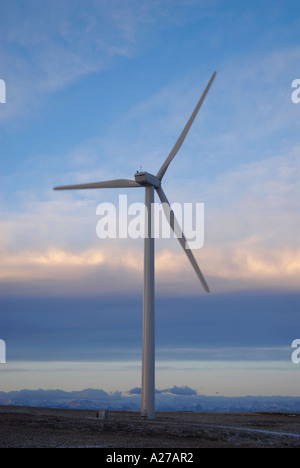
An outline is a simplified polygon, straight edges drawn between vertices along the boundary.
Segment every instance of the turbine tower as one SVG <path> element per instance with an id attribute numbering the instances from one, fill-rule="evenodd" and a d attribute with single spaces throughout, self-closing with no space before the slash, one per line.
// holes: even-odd
<path id="1" fill-rule="evenodd" d="M 209 292 L 208 286 L 192 253 L 187 244 L 186 239 L 176 219 L 173 211 L 161 185 L 162 180 L 169 165 L 179 150 L 202 104 L 215 77 L 216 72 L 214 72 L 191 116 L 171 151 L 167 157 L 156 175 L 151 174 L 147 172 L 137 172 L 135 175 L 135 180 L 123 179 L 118 179 L 100 182 L 55 187 L 54 190 L 88 189 L 107 188 L 145 188 L 145 218 L 146 228 L 144 244 L 144 280 L 143 303 L 143 335 L 142 370 L 142 386 L 141 417 L 148 419 L 155 419 L 155 304 L 154 281 L 154 237 L 150 234 L 154 232 L 152 224 L 151 209 L 154 202 L 154 191 L 155 189 L 161 202 L 168 221 L 194 269 L 205 291 Z"/>

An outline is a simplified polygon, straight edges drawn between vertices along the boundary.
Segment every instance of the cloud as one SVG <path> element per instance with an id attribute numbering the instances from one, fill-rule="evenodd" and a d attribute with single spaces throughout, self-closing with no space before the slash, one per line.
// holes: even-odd
<path id="1" fill-rule="evenodd" d="M 112 371 L 110 362 L 131 363 L 140 371 L 142 330 L 142 288 L 130 294 L 128 290 L 123 293 L 115 288 L 109 288 L 109 281 L 103 282 L 104 274 L 100 279 L 97 275 L 93 286 L 93 294 L 85 295 L 80 293 L 80 282 L 73 281 L 73 288 L 69 290 L 64 287 L 63 281 L 61 294 L 38 295 L 41 281 L 36 280 L 36 289 L 33 294 L 29 294 L 26 286 L 21 294 L 16 293 L 17 287 L 10 295 L 8 287 L 1 286 L 1 315 L 0 320 L 1 338 L 6 342 L 7 362 L 18 361 L 42 361 L 107 362 L 107 370 Z M 290 362 L 292 352 L 291 343 L 297 336 L 295 332 L 298 321 L 299 294 L 262 291 L 223 293 L 199 296 L 185 295 L 175 289 L 172 295 L 158 294 L 156 298 L 156 358 L 163 376 L 169 370 L 170 363 L 178 362 L 172 370 L 180 373 L 195 370 L 197 363 L 205 361 L 221 363 L 227 361 L 277 361 Z M 172 393 L 181 392 L 175 389 L 171 390 L 166 382 L 162 387 Z M 122 363 L 119 368 L 115 369 L 116 375 L 126 370 Z M 115 275 L 109 278 L 114 285 L 117 281 Z"/>
<path id="2" fill-rule="evenodd" d="M 3 284 L 17 285 L 23 283 L 29 291 L 34 291 L 45 294 L 50 291 L 59 293 L 63 291 L 77 294 L 100 293 L 116 293 L 142 290 L 143 260 L 143 249 L 133 249 L 121 248 L 117 245 L 104 248 L 94 248 L 77 252 L 54 248 L 38 251 L 26 251 L 16 254 L 2 252 L 2 260 L 0 275 Z M 296 252 L 292 249 L 288 249 L 278 252 L 270 252 L 266 249 L 252 249 L 245 245 L 236 247 L 224 252 L 215 248 L 207 249 L 204 254 L 199 257 L 198 262 L 207 277 L 213 292 L 241 289 L 263 289 L 267 287 L 274 288 L 279 287 L 289 289 L 297 289 L 300 266 L 300 251 Z M 175 292 L 187 295 L 201 290 L 192 269 L 186 257 L 180 248 L 179 252 L 173 252 L 169 251 L 157 252 L 156 263 L 157 292 Z"/>
<path id="3" fill-rule="evenodd" d="M 173 388 L 162 389 L 160 390 L 156 389 L 156 393 L 159 394 L 163 394 L 184 395 L 189 396 L 193 395 L 197 395 L 197 391 L 190 388 L 191 387 L 185 386 L 178 387 L 176 386 L 171 387 Z M 131 389 L 127 392 L 131 395 L 140 395 L 141 393 L 141 389 L 140 387 L 136 387 Z"/>
<path id="4" fill-rule="evenodd" d="M 290 100 L 290 84 L 285 81 L 294 60 L 299 57 L 299 47 L 288 50 L 281 49 L 272 53 L 238 57 L 224 64 L 182 150 L 170 168 L 165 180 L 165 188 L 170 202 L 200 201 L 205 203 L 205 233 L 204 248 L 194 252 L 214 291 L 250 287 L 296 287 L 299 273 L 299 183 L 299 146 L 294 136 L 278 148 L 276 134 L 296 125 L 295 115 L 296 107 Z M 52 185 L 113 177 L 117 166 L 120 176 L 131 176 L 137 167 L 129 167 L 129 160 L 134 165 L 145 164 L 156 171 L 181 131 L 207 79 L 202 69 L 200 86 L 198 68 L 134 105 L 120 116 L 106 134 L 68 149 L 65 159 L 46 154 L 34 171 L 38 156 L 26 174 L 27 186 L 12 195 L 15 205 L 12 212 L 8 201 L 1 222 L 2 261 L 1 274 L 3 282 L 49 280 L 53 289 L 57 281 L 81 282 L 80 291 L 97 288 L 95 277 L 101 278 L 106 286 L 126 289 L 140 285 L 143 265 L 142 241 L 110 239 L 100 243 L 95 234 L 97 219 L 95 212 L 98 201 L 116 199 L 115 195 L 91 191 L 55 195 L 49 191 Z M 63 2 L 60 16 L 52 1 L 49 12 L 42 10 L 41 16 L 26 14 L 20 30 L 13 28 L 7 40 L 24 47 L 25 52 L 33 51 L 27 66 L 38 69 L 37 82 L 51 92 L 67 85 L 91 67 L 101 66 L 94 58 L 98 49 L 110 56 L 117 52 L 108 46 L 121 38 L 131 51 L 142 25 L 158 17 L 158 3 L 147 20 L 146 15 L 149 11 L 144 3 L 136 16 L 132 15 L 135 3 L 114 2 L 101 7 L 93 1 L 88 14 L 79 2 L 73 14 L 88 36 L 69 26 L 70 3 Z M 199 285 L 192 269 L 176 240 L 164 241 L 159 239 L 156 243 L 156 271 L 159 290 L 182 290 L 188 294 L 198 290 Z M 107 20 L 112 29 L 104 31 L 109 41 L 102 43 L 99 37 L 99 23 Z M 45 41 L 39 44 L 37 38 L 48 21 L 50 26 L 45 31 Z M 33 178 L 44 187 L 38 193 L 31 187 Z M 17 187 L 25 177 L 21 169 L 15 180 Z M 99 153 L 103 155 L 100 168 L 94 169 Z M 12 18 L 12 7 L 6 5 L 8 17 Z M 93 44 L 92 55 L 82 53 Z M 43 57 L 52 57 L 48 68 Z M 91 14 L 97 10 L 103 12 L 103 17 Z M 33 2 L 30 8 L 35 11 L 37 3 Z M 129 193 L 132 201 L 137 194 Z M 56 60 L 51 52 L 57 50 Z M 178 181 L 182 190 L 178 194 Z M 58 177 L 57 164 L 61 169 Z"/>
<path id="5" fill-rule="evenodd" d="M 163 393 L 170 393 L 176 395 L 197 395 L 197 391 L 190 388 L 191 387 L 185 386 L 178 387 L 176 386 L 172 386 L 174 387 L 170 388 L 160 391 Z"/>
<path id="6" fill-rule="evenodd" d="M 283 156 L 276 156 L 243 164 L 233 170 L 222 173 L 204 184 L 202 192 L 205 209 L 205 237 L 203 249 L 193 251 L 204 273 L 209 278 L 213 291 L 229 288 L 228 282 L 222 283 L 223 278 L 231 282 L 230 288 L 277 287 L 297 288 L 300 265 L 300 247 L 297 233 L 300 229 L 299 205 L 300 195 L 297 175 L 300 171 L 298 154 L 300 146 L 296 146 Z M 64 279 L 68 281 L 82 279 L 81 291 L 89 284 L 88 291 L 96 285 L 96 281 L 90 278 L 97 275 L 107 286 L 131 290 L 141 283 L 143 263 L 143 239 L 98 239 L 96 235 L 97 222 L 95 193 L 65 194 L 59 199 L 53 192 L 50 199 L 47 191 L 43 194 L 44 201 L 37 198 L 36 194 L 20 192 L 18 196 L 19 200 L 18 211 L 11 212 L 7 209 L 1 220 L 2 250 L 1 279 L 11 281 L 47 279 L 51 282 Z M 177 240 L 173 239 L 156 239 L 156 272 L 159 290 L 181 289 L 187 293 L 195 292 L 199 285 L 192 269 Z M 195 200 L 197 187 L 192 181 L 188 186 L 183 183 L 179 202 Z M 107 200 L 118 202 L 117 194 L 98 193 Z M 171 203 L 178 200 L 172 191 Z M 136 199 L 131 192 L 128 203 Z M 115 283 L 110 282 L 112 277 L 116 279 Z"/>
<path id="7" fill-rule="evenodd" d="M 59 6 L 53 2 L 46 0 L 41 4 L 34 0 L 26 3 L 26 9 L 22 9 L 22 3 L 4 4 L 2 10 L 2 19 L 3 37 L 1 53 L 1 69 L 8 87 L 7 98 L 8 104 L 1 114 L 2 119 L 10 119 L 17 116 L 27 115 L 40 106 L 42 100 L 50 94 L 68 86 L 86 75 L 106 69 L 111 66 L 113 58 L 122 56 L 128 58 L 134 54 L 138 36 L 147 22 L 151 20 L 151 8 L 141 7 L 137 1 L 130 4 L 117 0 L 110 2 L 100 2 L 89 0 L 83 4 L 80 0 L 62 0 Z"/>
<path id="8" fill-rule="evenodd" d="M 6 3 L 1 7 L 1 15 L 3 38 L 1 49 L 1 70 L 8 87 L 8 105 L 1 113 L 1 119 L 5 120 L 28 115 L 38 111 L 49 96 L 75 83 L 86 76 L 106 70 L 112 66 L 117 58 L 131 59 L 148 50 L 159 42 L 163 30 L 171 25 L 176 26 L 190 20 L 194 13 L 201 14 L 207 7 L 192 2 L 189 6 L 191 10 L 184 8 L 180 2 L 152 2 L 133 0 L 126 2 L 119 0 L 104 1 L 88 0 L 83 3 L 79 0 L 61 0 L 59 5 L 49 0 L 44 0 L 42 4 L 36 0 L 28 0 L 24 9 L 22 2 Z M 180 22 L 174 11 L 180 11 Z"/>
<path id="9" fill-rule="evenodd" d="M 135 387 L 131 389 L 127 392 L 131 395 L 140 395 L 141 393 L 141 388 L 139 387 Z"/>

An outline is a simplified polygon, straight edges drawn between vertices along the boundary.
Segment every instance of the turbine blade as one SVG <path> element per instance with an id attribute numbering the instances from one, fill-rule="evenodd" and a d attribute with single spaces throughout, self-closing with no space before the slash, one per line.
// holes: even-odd
<path id="1" fill-rule="evenodd" d="M 157 176 L 161 181 L 169 165 L 179 150 L 198 112 L 204 100 L 213 81 L 216 75 L 216 72 L 214 72 L 210 80 L 194 110 L 191 116 L 174 146 L 166 159 L 157 174 Z"/>
<path id="2" fill-rule="evenodd" d="M 133 180 L 125 179 L 118 179 L 114 180 L 100 182 L 90 183 L 64 186 L 54 187 L 54 190 L 64 190 L 81 189 L 85 189 L 108 188 L 122 188 L 137 187 L 141 187 L 141 185 L 137 183 Z"/>
<path id="3" fill-rule="evenodd" d="M 186 239 L 181 229 L 173 211 L 167 198 L 162 188 L 160 187 L 155 189 L 156 190 L 160 199 L 161 200 L 166 217 L 172 229 L 176 235 L 182 247 L 185 252 L 197 275 L 202 285 L 207 292 L 209 292 L 209 288 L 203 275 L 191 251 L 188 246 Z"/>

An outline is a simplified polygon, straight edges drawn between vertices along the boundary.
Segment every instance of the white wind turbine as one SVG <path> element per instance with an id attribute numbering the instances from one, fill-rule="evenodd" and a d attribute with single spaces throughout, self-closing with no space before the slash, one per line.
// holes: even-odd
<path id="1" fill-rule="evenodd" d="M 142 364 L 142 388 L 141 417 L 149 419 L 155 419 L 155 340 L 154 313 L 155 309 L 154 302 L 154 239 L 151 235 L 153 231 L 151 212 L 151 204 L 154 203 L 154 189 L 155 189 L 162 203 L 165 214 L 171 227 L 175 233 L 206 292 L 210 292 L 208 286 L 192 253 L 187 244 L 186 239 L 177 221 L 161 185 L 162 179 L 169 165 L 179 150 L 202 104 L 215 77 L 216 73 L 215 71 L 211 78 L 186 125 L 174 146 L 156 175 L 145 172 L 137 172 L 135 175 L 135 180 L 121 179 L 99 182 L 55 187 L 54 190 L 113 188 L 118 188 L 145 187 L 145 218 L 146 228 L 144 246 L 144 280 L 143 303 L 143 341 Z"/>

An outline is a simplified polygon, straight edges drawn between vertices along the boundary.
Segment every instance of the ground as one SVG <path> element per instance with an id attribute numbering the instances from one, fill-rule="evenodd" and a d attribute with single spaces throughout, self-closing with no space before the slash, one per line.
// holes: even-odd
<path id="1" fill-rule="evenodd" d="M 108 419 L 104 420 L 97 417 L 97 412 L 92 410 L 79 410 L 0 406 L 0 448 L 49 448 L 84 448 L 96 447 L 111 448 L 168 448 L 172 449 L 187 448 L 261 448 L 300 448 L 300 413 L 220 413 L 158 412 L 154 421 L 142 421 L 139 413 L 127 411 L 108 411 Z"/>

